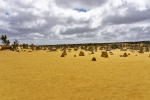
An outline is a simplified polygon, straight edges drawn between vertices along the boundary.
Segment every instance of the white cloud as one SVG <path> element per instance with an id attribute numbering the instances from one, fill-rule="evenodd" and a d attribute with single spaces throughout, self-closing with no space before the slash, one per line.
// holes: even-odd
<path id="1" fill-rule="evenodd" d="M 150 0 L 91 0 L 73 0 L 75 1 L 69 0 L 0 0 L 0 35 L 6 34 L 12 40 L 17 38 L 22 43 L 26 42 L 30 43 L 31 42 L 37 44 L 37 43 L 42 44 L 66 43 L 99 42 L 117 41 L 140 40 L 150 38 L 149 34 L 150 30 L 150 23 L 149 25 L 150 19 Z M 73 9 L 77 8 L 82 8 L 88 10 L 87 12 L 79 12 Z M 10 15 L 5 15 L 7 11 Z"/>

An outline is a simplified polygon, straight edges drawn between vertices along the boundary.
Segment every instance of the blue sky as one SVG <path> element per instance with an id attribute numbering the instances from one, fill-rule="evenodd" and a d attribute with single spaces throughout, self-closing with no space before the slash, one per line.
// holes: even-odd
<path id="1" fill-rule="evenodd" d="M 90 11 L 83 8 L 75 8 L 74 10 L 78 11 L 79 12 L 84 12 L 87 13 L 85 12 Z"/>
<path id="2" fill-rule="evenodd" d="M 103 42 L 133 41 L 150 40 L 150 0 L 0 0 L 0 35 L 7 35 L 8 39 L 10 40 L 12 44 L 15 39 L 19 39 L 18 40 L 20 44 L 26 43 L 31 44 L 46 44 L 44 45 L 52 44 L 85 43 Z"/>

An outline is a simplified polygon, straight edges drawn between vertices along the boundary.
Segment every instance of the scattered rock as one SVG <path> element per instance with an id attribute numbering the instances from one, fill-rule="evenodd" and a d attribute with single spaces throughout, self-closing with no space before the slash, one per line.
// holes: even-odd
<path id="1" fill-rule="evenodd" d="M 92 61 L 96 61 L 96 58 L 94 57 L 93 56 Z"/>

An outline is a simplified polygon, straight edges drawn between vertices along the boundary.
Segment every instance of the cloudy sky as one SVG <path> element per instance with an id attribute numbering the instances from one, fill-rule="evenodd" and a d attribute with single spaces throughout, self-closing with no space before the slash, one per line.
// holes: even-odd
<path id="1" fill-rule="evenodd" d="M 26 43 L 31 44 L 40 44 L 38 45 L 45 44 L 45 45 L 52 44 L 59 44 L 82 43 L 95 43 L 106 42 L 131 41 L 146 40 L 150 40 L 150 0 L 0 0 L 0 35 L 7 35 L 8 39 L 12 42 L 17 38 L 20 44 Z"/>

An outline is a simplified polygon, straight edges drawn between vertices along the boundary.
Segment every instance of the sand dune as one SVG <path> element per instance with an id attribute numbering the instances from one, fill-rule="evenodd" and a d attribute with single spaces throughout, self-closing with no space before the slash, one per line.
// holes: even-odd
<path id="1" fill-rule="evenodd" d="M 150 100 L 150 61 L 149 52 L 145 52 L 144 54 L 139 54 L 138 52 L 132 53 L 129 51 L 125 51 L 131 55 L 127 57 L 119 57 L 125 52 L 119 50 L 111 50 L 115 55 L 107 55 L 110 57 L 106 58 L 100 57 L 102 51 L 94 52 L 94 54 L 88 55 L 91 52 L 87 51 L 84 51 L 85 56 L 79 56 L 79 51 L 75 51 L 67 52 L 67 56 L 62 58 L 61 55 L 62 51 L 58 50 L 58 52 L 37 51 L 31 52 L 22 52 L 4 51 L 0 51 L 0 100 Z M 91 61 L 94 56 L 97 61 Z M 73 56 L 76 54 L 76 57 Z"/>

